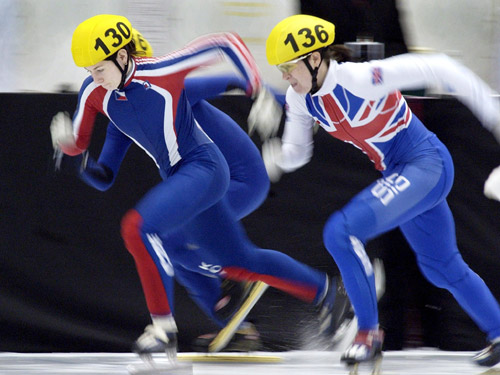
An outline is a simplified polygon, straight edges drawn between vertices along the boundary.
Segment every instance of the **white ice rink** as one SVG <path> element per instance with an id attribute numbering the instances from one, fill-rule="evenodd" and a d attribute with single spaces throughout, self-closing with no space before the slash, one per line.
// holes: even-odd
<path id="1" fill-rule="evenodd" d="M 0 375 L 69 374 L 129 374 L 127 366 L 141 364 L 140 360 L 132 354 L 124 353 L 74 353 L 34 354 L 0 353 Z M 192 369 L 192 375 L 328 375 L 348 375 L 348 370 L 339 362 L 340 352 L 310 351 L 293 351 L 291 352 L 269 353 L 264 354 L 283 356 L 283 363 L 267 364 L 204 363 L 194 363 Z M 385 352 L 382 364 L 382 375 L 481 375 L 500 374 L 500 366 L 489 369 L 474 365 L 470 360 L 473 353 L 469 352 L 446 352 L 435 350 L 409 350 L 403 351 Z M 371 373 L 366 369 L 360 369 L 360 375 Z M 177 374 L 171 371 L 165 371 L 160 374 L 171 375 Z M 159 357 L 159 362 L 163 361 L 163 357 Z"/>

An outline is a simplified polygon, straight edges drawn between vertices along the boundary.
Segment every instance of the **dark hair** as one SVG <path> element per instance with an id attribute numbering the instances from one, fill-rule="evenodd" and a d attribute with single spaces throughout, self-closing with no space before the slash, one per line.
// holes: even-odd
<path id="1" fill-rule="evenodd" d="M 138 57 L 144 57 L 148 54 L 147 53 L 145 50 L 141 49 L 137 49 L 136 44 L 136 40 L 135 42 L 134 38 L 123 48 L 126 48 L 128 53 L 129 53 L 129 56 Z"/>
<path id="2" fill-rule="evenodd" d="M 353 61 L 352 54 L 351 50 L 347 47 L 343 45 L 339 44 L 332 45 L 324 48 L 322 55 L 324 59 L 328 65 L 330 60 L 334 60 L 340 63 L 351 61 Z"/>
<path id="3" fill-rule="evenodd" d="M 137 56 L 138 54 L 136 47 L 136 45 L 134 40 L 132 37 L 132 40 L 125 46 L 124 47 L 127 51 L 130 57 L 131 56 Z"/>
<path id="4" fill-rule="evenodd" d="M 125 49 L 127 53 L 129 58 L 133 56 L 139 56 L 143 55 L 142 51 L 137 51 L 135 43 L 136 42 L 132 39 L 130 42 L 121 48 L 119 49 Z M 107 57 L 105 60 L 109 60 L 111 61 L 115 60 L 117 54 L 119 50 L 113 54 Z"/>

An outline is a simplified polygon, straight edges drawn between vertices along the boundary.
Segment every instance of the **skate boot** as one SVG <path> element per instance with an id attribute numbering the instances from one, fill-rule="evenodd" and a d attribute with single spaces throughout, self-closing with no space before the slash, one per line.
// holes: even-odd
<path id="1" fill-rule="evenodd" d="M 168 332 L 159 326 L 154 324 L 151 324 L 146 327 L 144 332 L 135 342 L 132 347 L 132 351 L 136 353 L 146 362 L 152 362 L 152 353 L 158 353 L 165 352 L 170 361 L 175 361 L 177 354 L 177 336 L 176 332 Z"/>
<path id="2" fill-rule="evenodd" d="M 495 365 L 500 362 L 500 339 L 479 352 L 473 357 L 473 361 L 480 366 L 491 367 Z"/>
<path id="3" fill-rule="evenodd" d="M 378 329 L 368 330 L 369 331 L 359 330 L 353 342 L 341 356 L 341 361 L 346 363 L 350 369 L 350 374 L 358 374 L 358 367 L 360 363 L 369 363 L 372 367 L 372 374 L 379 374 L 380 370 L 384 332 L 380 329 Z"/>
<path id="4" fill-rule="evenodd" d="M 243 322 L 227 345 L 220 351 L 225 352 L 245 352 L 256 351 L 261 348 L 261 343 L 260 334 L 252 323 L 247 322 Z M 201 352 L 208 352 L 210 344 L 217 335 L 217 333 L 211 333 L 209 334 L 201 335 L 193 341 L 192 347 L 194 351 Z"/>
<path id="5" fill-rule="evenodd" d="M 332 278 L 328 280 L 328 286 L 326 294 L 320 306 L 318 318 L 319 322 L 319 334 L 325 337 L 329 337 L 333 336 L 342 323 L 347 319 L 352 319 L 353 315 L 351 312 L 351 305 L 343 284 L 342 280 L 339 276 L 338 278 Z"/>
<path id="6" fill-rule="evenodd" d="M 217 316 L 222 320 L 227 320 L 231 318 L 245 300 L 252 289 L 252 286 L 256 283 L 250 282 L 239 282 L 228 279 L 224 279 L 221 284 L 221 297 L 214 308 Z"/>

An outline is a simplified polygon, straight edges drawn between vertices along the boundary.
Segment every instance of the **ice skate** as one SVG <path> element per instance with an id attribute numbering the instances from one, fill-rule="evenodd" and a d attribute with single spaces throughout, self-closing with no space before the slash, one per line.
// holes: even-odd
<path id="1" fill-rule="evenodd" d="M 477 364 L 481 366 L 490 367 L 494 366 L 500 362 L 500 340 L 493 343 L 478 353 L 473 357 L 473 361 Z"/>
<path id="2" fill-rule="evenodd" d="M 215 307 L 216 314 L 220 319 L 225 320 L 230 319 L 240 307 L 248 296 L 255 284 L 254 282 L 239 282 L 228 279 L 224 279 L 221 284 L 221 297 Z"/>
<path id="3" fill-rule="evenodd" d="M 339 327 L 348 320 L 352 320 L 353 316 L 351 312 L 351 305 L 343 284 L 343 283 L 340 277 L 338 278 L 332 278 L 328 280 L 328 286 L 326 294 L 320 306 L 318 319 L 319 321 L 319 334 L 324 337 L 328 337 L 333 336 Z"/>
<path id="4" fill-rule="evenodd" d="M 151 324 L 146 327 L 144 332 L 135 342 L 132 347 L 132 351 L 136 353 L 146 362 L 152 362 L 152 353 L 160 353 L 165 352 L 168 359 L 172 362 L 176 362 L 177 346 L 177 336 L 175 332 L 167 332 L 159 326 L 154 324 Z"/>
<path id="5" fill-rule="evenodd" d="M 214 353 L 219 352 L 225 348 L 231 340 L 236 332 L 239 330 L 241 325 L 253 307 L 258 301 L 268 287 L 268 285 L 260 281 L 251 284 L 251 288 L 246 297 L 224 328 L 220 331 L 217 334 L 210 343 L 208 347 L 208 351 Z"/>
<path id="6" fill-rule="evenodd" d="M 350 371 L 349 375 L 357 375 L 361 364 L 364 367 L 369 367 L 372 375 L 376 375 L 380 374 L 382 355 L 382 348 L 384 336 L 383 330 L 377 329 L 367 331 L 359 330 L 352 344 L 347 349 L 341 357 L 341 361 L 346 363 Z"/>
<path id="7" fill-rule="evenodd" d="M 251 323 L 247 322 L 243 322 L 225 347 L 220 350 L 222 352 L 245 352 L 256 351 L 261 348 L 261 342 L 260 335 L 255 326 Z M 217 333 L 211 333 L 209 334 L 201 335 L 195 339 L 192 345 L 194 351 L 199 352 L 209 352 L 209 345 L 217 335 Z"/>
<path id="8" fill-rule="evenodd" d="M 251 292 L 256 286 L 256 282 L 237 282 L 226 278 L 221 284 L 221 297 L 215 307 L 215 312 L 218 317 L 223 320 L 229 320 L 238 312 L 249 296 Z M 259 349 L 261 344 L 259 333 L 252 323 L 244 322 L 235 328 L 234 336 L 229 338 L 225 346 L 221 345 L 218 351 L 227 352 L 242 352 L 255 351 Z M 202 335 L 193 340 L 192 347 L 195 352 L 208 352 L 211 342 L 217 337 L 219 333 L 215 332 Z"/>
<path id="9" fill-rule="evenodd" d="M 132 347 L 132 351 L 138 354 L 144 363 L 141 365 L 132 365 L 128 367 L 129 374 L 142 374 L 146 375 L 161 374 L 165 373 L 165 371 L 169 371 L 169 374 L 192 374 L 192 366 L 188 364 L 179 364 L 177 361 L 177 337 L 176 332 L 168 332 L 157 324 L 151 324 L 146 327 L 144 332 L 135 342 Z M 158 362 L 153 359 L 153 353 L 165 353 L 167 357 L 167 361 Z"/>

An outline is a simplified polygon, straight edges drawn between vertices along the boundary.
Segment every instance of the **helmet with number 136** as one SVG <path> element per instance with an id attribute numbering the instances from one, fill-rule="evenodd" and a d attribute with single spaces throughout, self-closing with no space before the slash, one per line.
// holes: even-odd
<path id="1" fill-rule="evenodd" d="M 329 46 L 334 42 L 335 36 L 335 27 L 332 23 L 314 16 L 306 15 L 295 15 L 286 18 L 280 22 L 273 28 L 266 41 L 266 54 L 269 64 L 276 65 L 286 63 L 304 56 L 321 48 Z"/>

